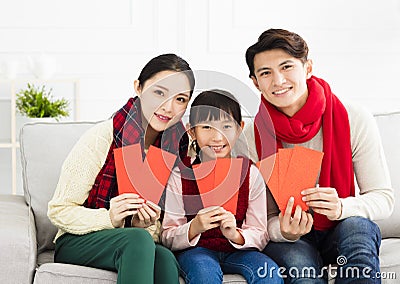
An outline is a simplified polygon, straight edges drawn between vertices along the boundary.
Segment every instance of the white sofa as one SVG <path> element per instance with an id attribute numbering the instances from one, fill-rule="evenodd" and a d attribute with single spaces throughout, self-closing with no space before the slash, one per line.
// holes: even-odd
<path id="1" fill-rule="evenodd" d="M 62 163 L 76 141 L 93 123 L 78 122 L 80 123 L 35 123 L 25 125 L 21 132 L 21 155 L 23 171 L 24 196 L 6 195 L 0 195 L 0 283 L 36 284 L 51 283 L 116 283 L 116 273 L 109 271 L 67 264 L 53 263 L 54 245 L 52 241 L 56 233 L 56 229 L 47 218 L 47 204 L 53 195 L 58 179 Z M 400 279 L 400 206 L 396 203 L 394 212 L 389 219 L 377 222 L 381 229 L 383 237 L 380 255 L 381 261 L 381 270 L 392 278 L 396 276 Z M 380 129 L 386 155 L 389 166 L 396 197 L 399 197 L 400 181 L 400 128 L 400 111 L 398 112 L 376 115 L 377 122 Z M 240 275 L 224 275 L 224 283 L 247 283 Z M 383 280 L 383 283 L 397 283 L 396 280 Z"/>

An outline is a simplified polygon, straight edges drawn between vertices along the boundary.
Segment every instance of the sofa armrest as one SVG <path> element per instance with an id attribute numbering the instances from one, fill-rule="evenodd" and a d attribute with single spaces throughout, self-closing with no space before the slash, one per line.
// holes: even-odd
<path id="1" fill-rule="evenodd" d="M 32 283 L 34 273 L 36 266 L 37 257 L 36 234 L 34 219 L 32 212 L 26 203 L 23 196 L 15 195 L 0 195 L 0 249 L 1 253 L 0 262 L 0 283 Z"/>

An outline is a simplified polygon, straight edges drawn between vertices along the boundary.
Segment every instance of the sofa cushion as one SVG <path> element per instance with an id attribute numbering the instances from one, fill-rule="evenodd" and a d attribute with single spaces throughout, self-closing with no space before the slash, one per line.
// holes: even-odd
<path id="1" fill-rule="evenodd" d="M 70 283 L 73 284 L 77 283 L 84 284 L 115 284 L 117 281 L 117 274 L 114 272 L 105 270 L 82 266 L 68 264 L 58 263 L 48 263 L 40 266 L 36 271 L 34 284 L 46 284 L 61 283 L 66 284 Z"/>
<path id="2" fill-rule="evenodd" d="M 391 216 L 388 219 L 376 221 L 380 228 L 383 238 L 394 237 L 400 237 L 400 202 L 397 201 L 400 200 L 400 177 L 399 173 L 400 165 L 400 149 L 398 145 L 400 144 L 400 111 L 396 112 L 380 114 L 376 114 L 375 116 L 382 140 L 384 150 L 388 165 L 393 189 L 394 187 L 395 199 L 396 201 L 394 210 Z"/>
<path id="3" fill-rule="evenodd" d="M 21 131 L 21 148 L 20 146 L 22 164 L 24 193 L 25 199 L 32 209 L 35 219 L 37 234 L 38 253 L 48 249 L 54 249 L 53 239 L 57 231 L 56 227 L 52 225 L 47 215 L 48 202 L 52 197 L 58 181 L 61 167 L 64 160 L 74 145 L 84 132 L 95 124 L 89 122 L 75 123 L 48 123 L 38 122 L 25 124 Z"/>

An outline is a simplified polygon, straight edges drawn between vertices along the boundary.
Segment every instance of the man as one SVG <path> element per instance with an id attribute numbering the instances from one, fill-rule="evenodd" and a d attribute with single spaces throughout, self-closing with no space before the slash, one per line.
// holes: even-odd
<path id="1" fill-rule="evenodd" d="M 245 132 L 249 146 L 249 154 L 253 161 L 261 160 L 276 152 L 278 148 L 287 148 L 299 145 L 324 152 L 320 175 L 315 188 L 302 190 L 303 199 L 310 208 L 309 212 L 302 211 L 301 207 L 297 205 L 292 216 L 293 198 L 288 200 L 285 212 L 280 212 L 271 196 L 268 205 L 268 232 L 271 240 L 263 251 L 285 269 L 283 274 L 287 283 L 326 283 L 326 279 L 321 277 L 323 265 L 338 263 L 336 283 L 380 283 L 378 279 L 373 278 L 379 270 L 379 249 L 381 238 L 379 227 L 372 221 L 387 218 L 392 213 L 394 202 L 394 197 L 378 130 L 373 117 L 364 109 L 348 104 L 344 104 L 334 95 L 326 82 L 312 75 L 312 62 L 308 57 L 308 48 L 306 43 L 298 34 L 280 29 L 269 29 L 261 34 L 257 42 L 247 49 L 246 60 L 253 83 L 262 94 L 260 107 L 253 124 L 246 128 Z M 355 197 L 354 173 L 361 193 Z"/>

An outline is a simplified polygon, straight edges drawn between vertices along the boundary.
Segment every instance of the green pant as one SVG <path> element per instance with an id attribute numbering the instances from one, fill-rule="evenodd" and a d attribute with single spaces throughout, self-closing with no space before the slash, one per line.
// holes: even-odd
<path id="1" fill-rule="evenodd" d="M 55 262 L 81 265 L 119 272 L 117 284 L 134 283 L 142 284 L 161 283 L 175 284 L 179 282 L 179 278 L 178 265 L 174 256 L 171 251 L 161 245 L 155 244 L 151 236 L 146 230 L 138 228 L 120 228 L 114 229 L 104 230 L 83 235 L 79 235 L 65 234 L 57 239 L 55 251 Z"/>

